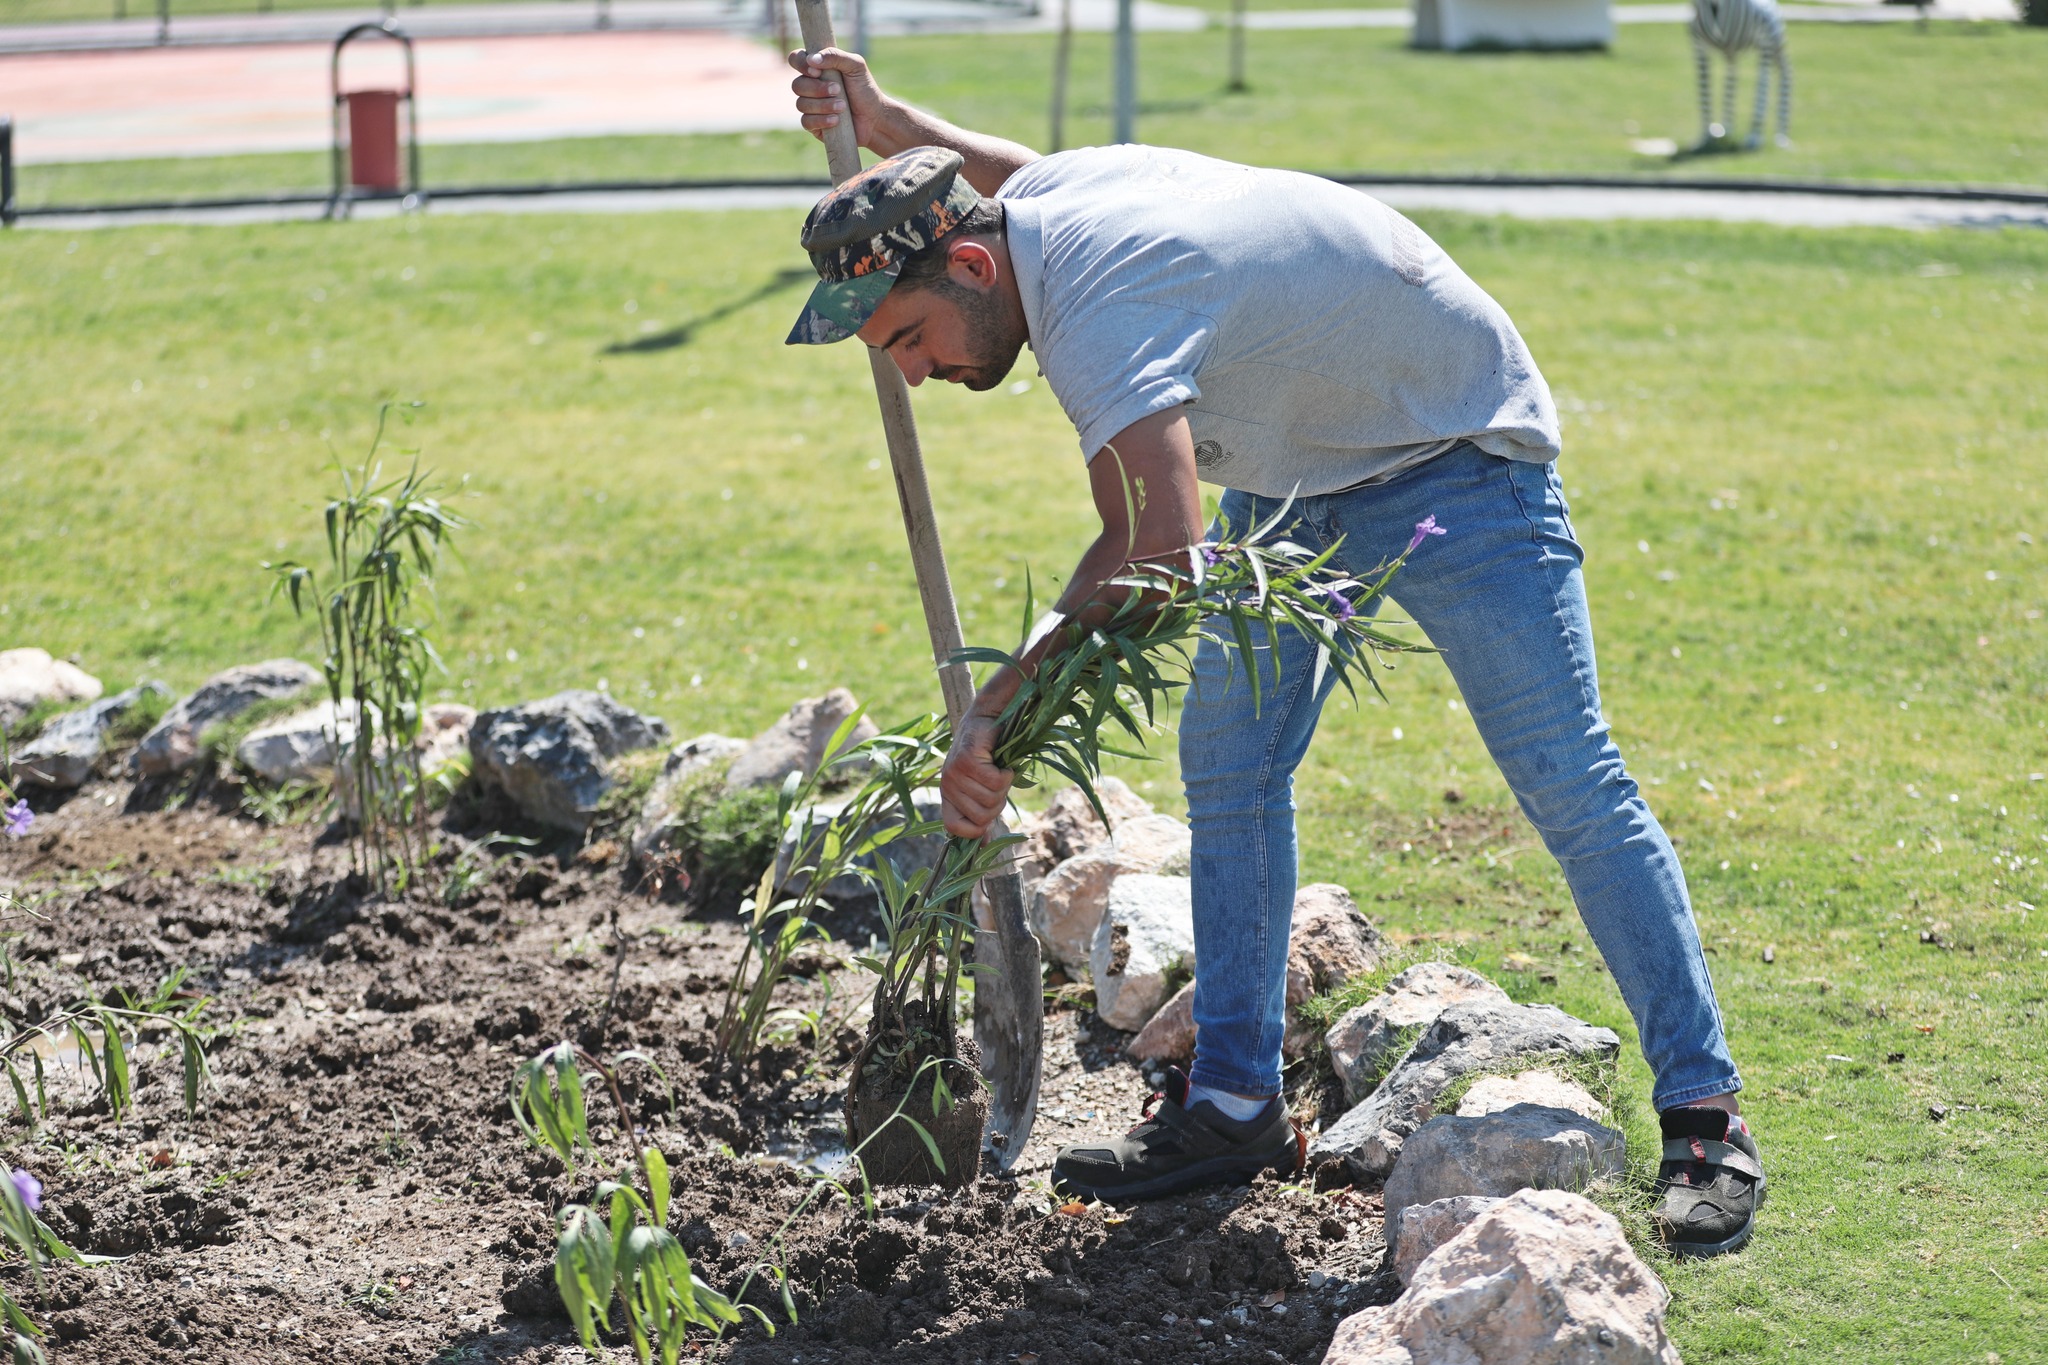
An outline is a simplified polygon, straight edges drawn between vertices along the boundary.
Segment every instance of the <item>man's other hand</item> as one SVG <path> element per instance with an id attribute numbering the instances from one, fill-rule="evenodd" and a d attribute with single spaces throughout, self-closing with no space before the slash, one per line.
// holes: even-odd
<path id="1" fill-rule="evenodd" d="M 788 54 L 789 65 L 800 74 L 791 84 L 803 128 L 822 140 L 826 129 L 837 125 L 851 107 L 857 143 L 876 151 L 873 141 L 884 119 L 888 103 L 861 56 L 835 47 L 823 49 L 814 55 L 799 49 Z M 835 73 L 843 86 L 843 93 L 826 80 L 826 72 Z"/>
<path id="2" fill-rule="evenodd" d="M 998 767 L 991 761 L 992 749 L 998 737 L 995 719 L 969 712 L 957 730 L 940 778 L 943 820 L 949 835 L 965 838 L 982 838 L 1003 813 L 1015 774 Z"/>

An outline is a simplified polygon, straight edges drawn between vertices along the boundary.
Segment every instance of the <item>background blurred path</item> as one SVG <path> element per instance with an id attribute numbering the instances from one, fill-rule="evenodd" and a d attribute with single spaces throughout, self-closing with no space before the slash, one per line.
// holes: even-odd
<path id="1" fill-rule="evenodd" d="M 1783 226 L 1932 228 L 1963 226 L 2048 228 L 2048 203 L 1981 201 L 1927 197 L 1870 197 L 1693 189 L 1520 186 L 1510 185 L 1463 186 L 1395 183 L 1366 186 L 1363 191 L 1399 209 L 1452 209 L 1470 213 L 1540 219 L 1650 219 L 1769 223 Z M 780 209 L 795 212 L 809 209 L 825 187 L 576 192 L 534 196 L 492 195 L 432 200 L 433 213 L 629 213 L 686 210 Z M 153 223 L 220 224 L 318 219 L 325 213 L 325 203 L 306 203 L 138 213 L 24 216 L 18 226 L 65 230 Z M 366 201 L 353 210 L 357 217 L 388 217 L 400 211 L 392 201 Z"/>
<path id="2" fill-rule="evenodd" d="M 767 47 L 726 33 L 699 31 L 438 40 L 418 43 L 421 126 L 436 143 L 511 141 L 633 133 L 701 133 L 789 127 L 789 72 Z M 15 116 L 17 153 L 23 164 L 324 149 L 330 142 L 329 43 L 47 54 L 0 58 L 0 112 Z M 346 51 L 343 88 L 395 87 L 403 82 L 399 45 L 373 39 Z"/>

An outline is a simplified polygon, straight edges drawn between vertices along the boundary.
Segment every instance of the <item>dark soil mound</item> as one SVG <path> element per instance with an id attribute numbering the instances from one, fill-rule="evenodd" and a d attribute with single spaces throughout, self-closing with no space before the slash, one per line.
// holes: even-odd
<path id="1" fill-rule="evenodd" d="M 1055 1146 L 1130 1123 L 1148 1088 L 1113 1034 L 1073 1011 L 1049 1017 L 1042 1119 L 1015 1179 L 982 1176 L 961 1190 L 887 1190 L 870 1213 L 789 1159 L 842 1144 L 840 1077 L 852 1055 L 850 1030 L 822 1051 L 775 1046 L 742 1073 L 715 1064 L 706 1031 L 742 939 L 737 925 L 625 893 L 617 870 L 562 860 L 511 862 L 470 895 L 377 902 L 348 881 L 342 852 L 305 827 L 272 828 L 213 811 L 128 812 L 125 788 L 85 791 L 0 850 L 0 885 L 34 905 L 7 925 L 14 973 L 0 1003 L 17 1028 L 94 992 L 146 991 L 181 966 L 220 1032 L 208 1046 L 221 1086 L 186 1120 L 175 1050 L 145 1035 L 135 1109 L 114 1122 L 86 1078 L 51 1065 L 52 1114 L 36 1136 L 17 1122 L 5 1157 L 46 1182 L 45 1218 L 80 1249 L 128 1257 L 116 1266 L 52 1272 L 41 1295 L 17 1261 L 0 1278 L 52 1331 L 52 1358 L 67 1365 L 154 1365 L 158 1362 L 556 1362 L 573 1340 L 549 1278 L 555 1213 L 628 1157 L 611 1096 L 594 1085 L 591 1109 L 606 1168 L 571 1175 L 520 1137 L 506 1099 L 513 1066 L 562 1037 L 606 1056 L 634 1047 L 658 1064 L 619 1066 L 627 1122 L 670 1157 L 676 1193 L 670 1223 L 705 1279 L 784 1319 L 767 1265 L 785 1267 L 801 1320 L 770 1339 L 756 1327 L 699 1348 L 699 1358 L 745 1362 L 972 1361 L 1317 1361 L 1341 1314 L 1394 1293 L 1378 1270 L 1377 1198 L 1274 1182 L 1128 1210 L 1059 1211 L 1044 1182 Z M 828 952 L 785 986 L 781 1004 L 843 1012 L 867 987 Z"/>

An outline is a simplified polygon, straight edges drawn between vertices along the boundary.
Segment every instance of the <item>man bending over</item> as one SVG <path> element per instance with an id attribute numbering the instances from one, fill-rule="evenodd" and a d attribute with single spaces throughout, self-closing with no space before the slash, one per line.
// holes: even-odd
<path id="1" fill-rule="evenodd" d="M 1056 606 L 1069 614 L 1105 609 L 1096 596 L 1129 559 L 1170 555 L 1203 538 L 1198 480 L 1222 485 L 1221 518 L 1246 529 L 1296 496 L 1290 538 L 1317 550 L 1342 540 L 1334 569 L 1358 577 L 1398 553 L 1431 515 L 1450 531 L 1409 562 L 1392 593 L 1438 648 L 1491 755 L 1555 858 L 1637 1024 L 1666 1138 L 1659 1220 L 1673 1251 L 1698 1256 L 1735 1250 L 1748 1239 L 1764 1181 L 1675 851 L 1626 771 L 1600 708 L 1580 553 L 1558 477 L 1559 425 L 1545 380 L 1506 312 L 1410 221 L 1366 195 L 1308 175 L 1250 168 L 1168 149 L 1126 145 L 1039 156 L 1019 144 L 957 128 L 887 97 L 858 56 L 831 49 L 791 57 L 802 124 L 814 133 L 850 117 L 860 144 L 886 159 L 819 201 L 802 237 L 822 278 L 789 341 L 860 340 L 888 352 L 913 387 L 932 377 L 986 391 L 1004 380 L 1027 342 L 1076 430 L 1102 528 Z M 1063 1149 L 1054 1178 L 1069 1193 L 1112 1200 L 1157 1197 L 1295 1162 L 1296 1142 L 1280 1089 L 1286 962 L 1298 863 L 1292 784 L 1335 676 L 1315 687 L 1312 644 L 1283 631 L 1275 683 L 1256 710 L 1213 640 L 1200 645 L 1180 721 L 1179 750 L 1192 834 L 1197 1046 L 1192 1069 L 1128 1135 Z M 961 724 L 941 780 L 947 830 L 980 837 L 1003 809 L 1012 776 L 990 762 L 996 720 L 1022 679 L 1008 668 L 988 679 Z M 1146 488 L 1132 525 L 1124 481 Z M 1028 675 L 1044 646 L 1020 657 Z"/>

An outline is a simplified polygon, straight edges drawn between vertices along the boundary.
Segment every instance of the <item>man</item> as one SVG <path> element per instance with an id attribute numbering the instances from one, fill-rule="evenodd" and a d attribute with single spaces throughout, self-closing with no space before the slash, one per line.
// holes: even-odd
<path id="1" fill-rule="evenodd" d="M 1507 314 L 1415 226 L 1371 198 L 1323 180 L 1131 145 L 1039 156 L 1018 144 L 957 128 L 887 97 L 853 53 L 791 54 L 798 110 L 813 133 L 851 117 L 859 143 L 887 159 L 819 201 L 803 234 L 822 279 L 789 341 L 820 344 L 853 336 L 890 354 L 911 386 L 933 377 L 984 391 L 1004 380 L 1026 342 L 1077 430 L 1102 528 L 1056 606 L 1068 614 L 1107 611 L 1097 592 L 1128 560 L 1171 554 L 1202 538 L 1198 478 L 1223 485 L 1222 520 L 1245 529 L 1295 495 L 1291 538 L 1318 548 L 1342 541 L 1336 568 L 1358 576 L 1397 553 L 1430 516 L 1449 531 L 1419 551 L 1393 585 L 1394 597 L 1440 649 L 1481 736 L 1554 857 L 1637 1023 L 1666 1137 L 1660 1222 L 1675 1252 L 1711 1256 L 1747 1241 L 1764 1184 L 1676 854 L 1625 770 L 1600 709 L 1579 550 L 1553 464 L 1560 447 L 1552 396 Z M 1315 688 L 1311 645 L 1283 633 L 1276 683 L 1256 708 L 1213 641 L 1200 646 L 1179 729 L 1193 843 L 1197 1049 L 1193 1066 L 1126 1137 L 1062 1150 L 1054 1180 L 1070 1193 L 1113 1200 L 1156 1197 L 1293 1163 L 1296 1143 L 1281 1092 L 1285 967 L 1297 868 L 1292 779 L 1334 678 Z M 986 681 L 958 732 L 941 781 L 947 830 L 979 837 L 1002 810 L 1012 777 L 990 763 L 995 720 L 1021 681 L 1007 668 Z M 1020 656 L 1029 674 L 1044 645 Z"/>

